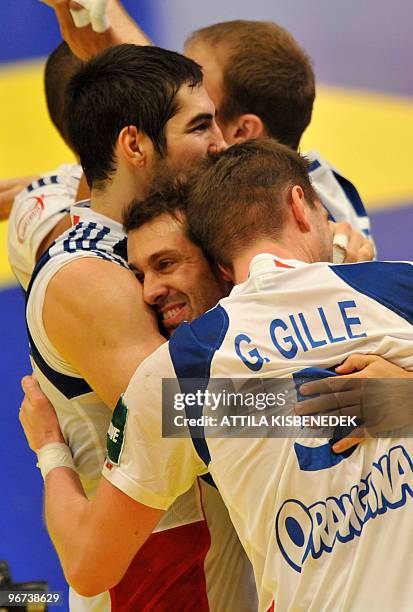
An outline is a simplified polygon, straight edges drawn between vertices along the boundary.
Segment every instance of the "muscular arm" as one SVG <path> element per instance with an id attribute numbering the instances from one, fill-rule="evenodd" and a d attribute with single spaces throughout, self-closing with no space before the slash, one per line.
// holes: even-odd
<path id="1" fill-rule="evenodd" d="M 76 472 L 67 468 L 56 468 L 47 475 L 45 486 L 45 514 L 49 532 L 57 551 L 68 582 L 79 593 L 86 596 L 95 595 L 112 587 L 120 581 L 136 553 L 147 539 L 162 516 L 163 511 L 140 504 L 129 497 L 102 477 L 95 497 L 89 502 L 85 496 Z"/>
<path id="2" fill-rule="evenodd" d="M 66 265 L 51 279 L 46 292 L 43 310 L 43 319 L 46 332 L 51 342 L 62 356 L 77 369 L 99 396 L 109 407 L 113 408 L 138 365 L 164 341 L 159 332 L 154 314 L 143 302 L 142 289 L 132 273 L 116 264 L 96 258 L 82 258 Z"/>
<path id="3" fill-rule="evenodd" d="M 136 552 L 149 536 L 162 514 L 180 494 L 188 490 L 198 474 L 205 473 L 206 467 L 196 454 L 190 438 L 162 439 L 162 402 L 161 379 L 171 376 L 171 366 L 166 349 L 147 359 L 134 375 L 123 398 L 124 406 L 129 412 L 124 426 L 120 452 L 116 456 L 116 464 L 109 450 L 107 463 L 95 497 L 91 502 L 86 499 L 76 472 L 68 467 L 60 467 L 61 461 L 49 463 L 51 469 L 45 478 L 45 512 L 48 529 L 57 551 L 68 582 L 81 594 L 92 595 L 106 590 L 120 580 Z M 55 410 L 32 377 L 26 377 L 21 383 L 26 394 L 20 412 L 20 419 L 30 446 L 35 452 L 52 442 L 63 442 Z"/>
<path id="4" fill-rule="evenodd" d="M 91 596 L 104 591 L 118 583 L 138 550 L 150 534 L 162 515 L 162 511 L 142 505 L 128 497 L 103 478 L 93 501 L 88 501 L 82 488 L 77 472 L 67 467 L 56 467 L 47 474 L 45 481 L 45 516 L 49 532 L 57 551 L 67 580 L 80 594 Z M 35 453 L 49 443 L 62 443 L 63 439 L 55 411 L 33 377 L 25 377 L 21 384 L 26 394 L 20 410 L 20 420 L 31 448 Z"/>

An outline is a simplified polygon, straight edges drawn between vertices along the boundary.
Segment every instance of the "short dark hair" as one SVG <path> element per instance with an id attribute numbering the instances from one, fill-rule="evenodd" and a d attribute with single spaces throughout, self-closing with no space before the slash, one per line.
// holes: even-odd
<path id="1" fill-rule="evenodd" d="M 260 117 L 266 128 L 268 135 L 297 150 L 303 132 L 310 122 L 315 95 L 315 81 L 310 59 L 288 31 L 272 22 L 236 20 L 215 24 L 195 31 L 185 44 L 200 41 L 208 43 L 217 54 L 228 52 L 228 57 L 223 67 L 224 97 L 219 113 L 224 124 L 245 113 L 253 113 Z"/>
<path id="2" fill-rule="evenodd" d="M 179 177 L 175 179 L 167 178 L 161 183 L 157 183 L 145 199 L 139 200 L 134 200 L 127 208 L 123 216 L 123 225 L 126 233 L 138 229 L 142 226 L 163 214 L 167 214 L 172 216 L 181 221 L 180 213 L 185 213 L 187 204 L 188 186 L 187 178 Z"/>
<path id="3" fill-rule="evenodd" d="M 286 205 L 293 186 L 298 185 L 302 187 L 307 204 L 313 207 L 316 196 L 307 173 L 308 163 L 306 159 L 288 147 L 270 139 L 248 141 L 229 148 L 214 160 L 205 161 L 203 170 L 191 184 L 188 192 L 186 212 L 190 238 L 202 247 L 206 255 L 217 263 L 231 268 L 233 259 L 240 251 L 260 238 L 276 239 L 281 234 L 287 209 Z"/>
<path id="4" fill-rule="evenodd" d="M 65 104 L 66 87 L 69 81 L 76 71 L 81 67 L 82 63 L 77 56 L 73 54 L 66 42 L 62 42 L 57 47 L 48 57 L 45 65 L 44 76 L 44 85 L 46 101 L 48 110 L 51 120 L 68 146 L 72 148 L 68 132 L 68 125 L 66 115 L 64 110 Z"/>
<path id="5" fill-rule="evenodd" d="M 134 125 L 151 139 L 158 154 L 162 156 L 166 155 L 165 124 L 178 110 L 176 95 L 181 86 L 185 84 L 194 87 L 202 84 L 202 73 L 200 67 L 193 61 L 177 53 L 156 47 L 124 44 L 106 50 L 83 65 L 70 82 L 67 91 L 67 114 L 69 122 L 70 139 L 79 155 L 88 184 L 96 188 L 101 187 L 114 171 L 114 150 L 119 133 L 126 126 Z"/>

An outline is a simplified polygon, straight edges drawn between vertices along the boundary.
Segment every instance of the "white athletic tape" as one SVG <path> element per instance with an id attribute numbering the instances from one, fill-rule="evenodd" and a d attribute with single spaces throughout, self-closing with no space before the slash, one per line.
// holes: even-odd
<path id="1" fill-rule="evenodd" d="M 333 263 L 340 264 L 344 262 L 346 255 L 348 244 L 349 238 L 345 234 L 339 233 L 334 235 L 333 242 Z"/>
<path id="2" fill-rule="evenodd" d="M 336 264 L 343 264 L 346 256 L 346 250 L 341 248 L 341 247 L 333 245 L 333 263 Z"/>
<path id="3" fill-rule="evenodd" d="M 334 235 L 333 240 L 333 246 L 336 246 L 344 250 L 347 250 L 349 240 L 348 236 L 342 233 L 338 233 Z"/>
<path id="4" fill-rule="evenodd" d="M 67 445 L 63 443 L 49 443 L 42 447 L 37 453 L 38 461 L 37 466 L 40 470 L 44 480 L 48 473 L 53 469 L 57 467 L 67 467 L 76 471 L 71 451 Z"/>
<path id="5" fill-rule="evenodd" d="M 92 28 L 95 32 L 100 33 L 105 32 L 110 26 L 109 19 L 106 12 L 108 0 L 91 0 L 90 5 L 90 13 Z"/>
<path id="6" fill-rule="evenodd" d="M 78 10 L 70 9 L 70 12 L 74 23 L 77 28 L 81 28 L 87 26 L 91 21 L 90 17 L 89 12 L 87 9 L 83 8 Z"/>
<path id="7" fill-rule="evenodd" d="M 94 32 L 100 33 L 104 32 L 111 26 L 106 12 L 108 0 L 76 0 L 77 3 L 84 8 L 79 10 L 69 9 L 76 27 L 84 27 L 90 23 Z"/>

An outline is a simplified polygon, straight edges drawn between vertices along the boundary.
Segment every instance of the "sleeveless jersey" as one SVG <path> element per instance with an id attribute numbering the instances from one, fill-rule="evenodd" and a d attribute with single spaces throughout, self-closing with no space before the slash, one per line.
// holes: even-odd
<path id="1" fill-rule="evenodd" d="M 60 166 L 55 170 L 46 174 L 32 183 L 16 196 L 11 211 L 8 228 L 8 248 L 10 265 L 20 285 L 26 290 L 35 266 L 37 252 L 43 240 L 61 219 L 70 212 L 70 207 L 75 201 L 82 170 L 79 164 L 66 164 Z"/>
<path id="2" fill-rule="evenodd" d="M 200 611 L 225 611 L 221 604 L 223 593 L 227 593 L 235 608 L 246 611 L 254 608 L 256 595 L 250 587 L 249 565 L 218 492 L 203 482 L 197 483 L 174 503 L 158 524 L 154 533 L 137 555 L 121 582 L 111 592 L 92 598 L 83 598 L 71 590 L 70 601 L 73 612 L 84 610 L 93 611 L 132 612 L 136 610 L 167 609 L 173 611 L 192 610 L 181 606 L 184 600 L 195 602 Z M 28 288 L 27 319 L 33 368 L 40 385 L 56 409 L 63 435 L 71 448 L 75 464 L 87 496 L 92 496 L 100 478 L 105 455 L 106 435 L 112 414 L 77 371 L 59 355 L 49 340 L 44 328 L 42 315 L 45 292 L 52 277 L 65 265 L 76 259 L 88 257 L 100 258 L 126 268 L 126 237 L 120 224 L 91 210 L 87 201 L 73 206 L 71 211 L 75 226 L 60 236 L 38 262 Z M 240 569 L 240 578 L 235 580 L 227 576 L 217 561 L 227 550 L 233 553 L 228 566 Z M 214 517 L 207 524 L 204 518 L 204 507 L 206 516 Z"/>
<path id="3" fill-rule="evenodd" d="M 340 174 L 336 168 L 327 161 L 322 158 L 317 151 L 311 151 L 305 154 L 310 163 L 308 171 L 312 185 L 329 214 L 331 220 L 337 222 L 345 221 L 351 224 L 351 226 L 370 237 L 370 221 L 361 198 L 356 188 L 350 181 Z"/>

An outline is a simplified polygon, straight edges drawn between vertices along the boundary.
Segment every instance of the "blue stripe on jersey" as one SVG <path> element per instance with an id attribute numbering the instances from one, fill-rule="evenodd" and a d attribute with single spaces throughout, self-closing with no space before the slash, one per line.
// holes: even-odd
<path id="1" fill-rule="evenodd" d="M 75 246 L 71 247 L 70 245 L 71 239 L 75 237 L 77 233 L 77 227 L 76 225 L 73 229 L 68 232 L 67 236 L 69 236 L 62 242 L 64 251 L 72 253 L 74 253 L 76 250 Z"/>
<path id="2" fill-rule="evenodd" d="M 356 445 L 344 453 L 338 454 L 333 453 L 331 449 L 332 442 L 327 442 L 327 443 L 317 447 L 308 447 L 300 443 L 296 442 L 294 444 L 294 449 L 298 460 L 299 466 L 302 471 L 317 471 L 331 468 L 338 464 L 353 453 L 356 448 Z"/>
<path id="3" fill-rule="evenodd" d="M 28 329 L 28 333 L 30 346 L 30 353 L 34 361 L 40 370 L 51 383 L 68 399 L 69 399 L 92 392 L 92 389 L 84 379 L 72 377 L 56 371 L 46 363 L 37 349 Z"/>
<path id="4" fill-rule="evenodd" d="M 294 448 L 299 466 L 302 471 L 316 471 L 330 468 L 338 464 L 353 453 L 356 448 L 355 446 L 343 453 L 337 454 L 332 452 L 331 448 L 334 443 L 349 434 L 352 428 L 336 427 L 334 430 L 334 437 L 328 442 L 317 447 L 309 447 L 295 441 Z M 303 396 L 300 392 L 300 386 L 305 383 L 314 380 L 319 380 L 333 376 L 338 376 L 333 367 L 328 369 L 322 369 L 314 367 L 309 367 L 292 374 L 296 389 L 298 402 L 310 399 L 318 396 L 318 394 L 310 396 Z"/>
<path id="5" fill-rule="evenodd" d="M 334 176 L 338 182 L 344 193 L 346 197 L 349 201 L 353 207 L 358 217 L 367 217 L 367 213 L 365 209 L 364 205 L 358 192 L 355 186 L 347 179 L 342 176 L 337 172 L 333 171 Z"/>
<path id="6" fill-rule="evenodd" d="M 30 353 L 36 364 L 49 381 L 67 398 L 69 399 L 92 391 L 90 387 L 85 380 L 68 376 L 58 372 L 49 366 L 42 357 L 34 343 L 27 325 L 26 325 L 29 341 Z M 32 288 L 33 284 L 39 273 L 46 263 L 51 259 L 49 249 L 42 256 L 36 265 L 27 290 L 26 299 L 26 305 Z"/>
<path id="7" fill-rule="evenodd" d="M 346 283 L 361 293 L 373 299 L 394 312 L 413 325 L 413 264 L 398 262 L 364 262 L 364 263 L 330 266 L 330 269 Z"/>
<path id="8" fill-rule="evenodd" d="M 75 247 L 74 251 L 81 250 L 83 249 L 83 242 L 84 240 L 88 240 L 92 231 L 96 229 L 96 223 L 89 223 L 84 230 L 82 235 L 78 238 L 75 241 Z"/>
<path id="9" fill-rule="evenodd" d="M 125 238 L 114 245 L 113 250 L 115 254 L 127 261 L 127 237 L 125 237 Z"/>
<path id="10" fill-rule="evenodd" d="M 210 377 L 210 366 L 215 353 L 221 346 L 229 326 L 229 321 L 227 313 L 221 305 L 217 306 L 194 321 L 190 324 L 184 323 L 179 326 L 169 342 L 169 350 L 174 369 L 179 382 L 182 393 L 192 393 L 200 389 L 203 393 L 208 385 Z M 210 456 L 205 437 L 204 427 L 189 427 L 194 446 L 197 453 L 207 466 L 210 462 Z M 197 418 L 201 416 L 202 408 L 195 406 L 185 406 L 187 418 Z M 192 384 L 190 379 L 195 379 Z"/>
<path id="11" fill-rule="evenodd" d="M 89 250 L 93 250 L 97 249 L 97 244 L 100 240 L 104 239 L 104 237 L 110 233 L 110 228 L 104 226 L 98 233 L 95 238 L 91 239 L 90 241 Z"/>
<path id="12" fill-rule="evenodd" d="M 314 171 L 318 168 L 321 167 L 321 163 L 317 160 L 313 160 L 310 164 L 307 171 L 308 171 L 309 174 Z"/>
<path id="13" fill-rule="evenodd" d="M 92 231 L 98 228 L 96 222 L 89 222 L 86 224 L 80 223 L 68 232 L 66 237 L 62 243 L 63 251 L 70 253 L 74 253 L 80 251 L 90 252 L 99 257 L 106 260 L 120 265 L 127 268 L 127 243 L 126 238 L 123 238 L 112 246 L 107 244 L 100 245 L 99 242 L 104 240 L 106 236 L 110 234 L 111 230 L 106 226 L 101 227 L 94 238 L 90 238 Z"/>
<path id="14" fill-rule="evenodd" d="M 89 238 L 91 231 L 97 228 L 96 223 L 91 222 L 83 229 L 81 223 L 68 232 L 68 236 L 62 243 L 63 250 L 55 254 L 59 255 L 63 252 L 75 253 L 77 251 L 89 251 L 99 257 L 127 268 L 127 262 L 121 260 L 121 255 L 113 255 L 109 252 L 99 250 L 98 242 L 108 234 L 110 233 L 110 229 L 105 226 L 99 231 L 94 239 L 89 241 L 89 246 L 84 245 Z M 34 343 L 27 326 L 31 355 L 36 364 L 42 372 L 55 387 L 68 399 L 70 399 L 93 391 L 84 379 L 74 377 L 58 372 L 48 365 L 41 355 Z M 51 258 L 50 252 L 57 243 L 53 243 L 49 249 L 44 253 L 35 266 L 26 294 L 26 305 L 34 282 L 40 271 L 47 263 Z M 81 234 L 79 238 L 75 238 L 80 230 Z M 123 242 L 119 241 L 115 246 L 117 246 Z"/>
<path id="15" fill-rule="evenodd" d="M 57 184 L 59 183 L 59 179 L 57 175 L 54 175 L 50 177 L 50 180 L 52 184 Z M 77 178 L 75 177 L 70 177 L 73 178 Z"/>

